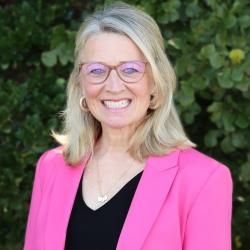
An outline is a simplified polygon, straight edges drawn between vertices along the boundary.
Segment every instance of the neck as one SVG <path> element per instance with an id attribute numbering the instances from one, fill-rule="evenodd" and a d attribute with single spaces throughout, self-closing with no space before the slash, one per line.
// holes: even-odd
<path id="1" fill-rule="evenodd" d="M 116 129 L 106 128 L 107 127 L 102 127 L 102 134 L 97 144 L 96 149 L 100 155 L 104 155 L 111 154 L 116 155 L 127 154 L 128 147 L 129 143 L 129 139 L 131 138 L 133 131 L 131 128 Z"/>

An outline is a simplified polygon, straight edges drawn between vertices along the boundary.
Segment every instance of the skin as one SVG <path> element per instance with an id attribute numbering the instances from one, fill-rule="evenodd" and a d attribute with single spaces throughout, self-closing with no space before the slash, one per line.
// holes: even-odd
<path id="1" fill-rule="evenodd" d="M 99 85 L 94 85 L 81 81 L 82 91 L 83 95 L 85 96 L 88 107 L 93 116 L 101 123 L 103 134 L 101 135 L 109 140 L 109 145 L 116 144 L 115 146 L 121 145 L 123 141 L 129 138 L 138 124 L 144 117 L 150 104 L 150 96 L 152 93 L 153 87 L 153 83 L 149 66 L 147 64 L 145 73 L 143 77 L 139 82 L 132 84 L 125 83 L 118 77 L 116 72 L 112 70 L 107 80 L 103 83 Z M 102 33 L 89 38 L 80 56 L 80 61 L 86 62 L 93 61 L 103 62 L 109 65 L 116 65 L 123 61 L 139 60 L 146 61 L 143 55 L 136 45 L 127 37 L 122 35 L 111 33 Z M 102 102 L 105 100 L 118 101 L 124 99 L 129 99 L 131 102 L 127 108 L 113 110 L 106 107 Z"/>
<path id="2" fill-rule="evenodd" d="M 80 80 L 83 96 L 85 96 L 88 107 L 93 116 L 101 123 L 102 129 L 102 134 L 95 148 L 94 156 L 88 164 L 84 177 L 84 188 L 83 190 L 85 203 L 94 210 L 101 206 L 96 201 L 98 191 L 96 181 L 96 171 L 99 171 L 99 176 L 101 176 L 102 186 L 102 190 L 109 190 L 113 183 L 114 186 L 117 179 L 120 183 L 117 186 L 117 192 L 124 185 L 143 168 L 144 164 L 133 159 L 127 152 L 127 147 L 129 139 L 137 126 L 145 116 L 150 104 L 150 96 L 153 91 L 153 82 L 149 65 L 147 65 L 145 73 L 140 81 L 133 84 L 129 84 L 121 80 L 113 69 L 105 82 L 99 85 L 93 85 L 84 81 L 80 75 Z M 102 62 L 113 66 L 117 65 L 122 61 L 129 61 L 136 60 L 145 61 L 145 58 L 137 46 L 126 36 L 112 33 L 103 33 L 92 36 L 88 39 L 83 50 L 80 55 L 80 62 L 86 62 L 93 61 Z M 130 102 L 128 107 L 117 110 L 107 108 L 102 102 L 106 100 L 117 101 L 129 98 Z M 122 180 L 118 179 L 131 164 L 133 166 Z"/>

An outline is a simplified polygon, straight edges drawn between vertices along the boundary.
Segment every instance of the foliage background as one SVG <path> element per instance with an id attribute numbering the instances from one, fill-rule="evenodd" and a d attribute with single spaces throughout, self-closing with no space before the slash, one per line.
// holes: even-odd
<path id="1" fill-rule="evenodd" d="M 158 0 L 127 0 L 126 2 L 133 4 L 146 11 L 156 19 L 161 28 L 165 41 L 166 50 L 175 67 L 180 82 L 175 100 L 189 136 L 198 144 L 198 149 L 218 159 L 230 167 L 234 181 L 233 240 L 233 249 L 250 250 L 250 145 L 249 141 L 250 135 L 250 5 L 248 0 L 199 0 L 168 0 L 164 1 Z M 43 151 L 55 145 L 49 134 L 51 129 L 60 129 L 59 112 L 64 108 L 66 83 L 72 67 L 72 55 L 75 34 L 80 23 L 87 14 L 103 6 L 104 2 L 96 0 L 46 1 L 41 0 L 11 1 L 0 0 L 0 52 L 1 56 L 0 69 L 0 223 L 0 249 L 13 250 L 22 248 L 34 172 L 35 162 Z"/>

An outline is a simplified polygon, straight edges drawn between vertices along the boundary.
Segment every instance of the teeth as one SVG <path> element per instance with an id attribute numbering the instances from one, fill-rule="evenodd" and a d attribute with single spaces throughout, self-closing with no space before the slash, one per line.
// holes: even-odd
<path id="1" fill-rule="evenodd" d="M 106 101 L 102 102 L 104 103 L 106 107 L 111 108 L 123 108 L 128 106 L 130 102 L 128 101 L 130 100 L 122 100 L 120 101 Z"/>

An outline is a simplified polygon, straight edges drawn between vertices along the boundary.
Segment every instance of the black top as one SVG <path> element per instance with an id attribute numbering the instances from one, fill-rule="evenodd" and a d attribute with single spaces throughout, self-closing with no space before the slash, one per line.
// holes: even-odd
<path id="1" fill-rule="evenodd" d="M 120 234 L 129 209 L 133 197 L 137 186 L 141 177 L 142 171 L 134 177 L 114 196 L 104 205 L 95 211 L 89 208 L 84 201 L 82 197 L 82 177 L 81 179 L 71 213 L 67 230 L 65 250 L 81 250 L 85 249 L 94 250 L 115 250 L 117 245 Z"/>

